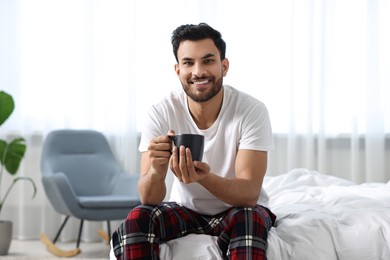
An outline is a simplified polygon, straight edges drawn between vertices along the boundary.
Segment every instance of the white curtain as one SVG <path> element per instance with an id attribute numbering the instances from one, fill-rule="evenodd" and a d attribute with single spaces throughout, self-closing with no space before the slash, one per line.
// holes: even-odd
<path id="1" fill-rule="evenodd" d="M 170 91 L 181 86 L 173 70 L 174 58 L 170 42 L 172 30 L 181 24 L 206 22 L 220 31 L 227 44 L 227 56 L 230 61 L 230 70 L 224 82 L 252 95 L 265 103 L 269 110 L 275 136 L 276 149 L 270 153 L 268 175 L 277 175 L 299 166 L 359 182 L 372 181 L 386 181 L 390 179 L 390 2 L 386 0 L 325 0 L 243 1 L 137 0 L 0 0 L 0 88 L 13 95 L 16 105 L 15 113 L 0 129 L 1 138 L 22 134 L 27 140 L 28 150 L 18 174 L 34 178 L 38 187 L 38 196 L 31 201 L 31 186 L 27 183 L 21 183 L 14 189 L 1 214 L 0 219 L 14 219 L 14 237 L 22 239 L 37 238 L 42 230 L 53 237 L 62 219 L 48 203 L 41 185 L 39 165 L 42 140 L 49 131 L 60 128 L 89 128 L 101 131 L 108 137 L 118 159 L 130 174 L 138 174 L 139 167 L 137 146 L 139 133 L 147 109 Z M 99 239 L 95 230 L 101 223 L 86 223 L 83 240 L 90 241 Z M 74 221 L 64 230 L 63 241 L 76 239 L 78 222 Z M 5 174 L 2 186 L 7 186 L 13 179 Z"/>

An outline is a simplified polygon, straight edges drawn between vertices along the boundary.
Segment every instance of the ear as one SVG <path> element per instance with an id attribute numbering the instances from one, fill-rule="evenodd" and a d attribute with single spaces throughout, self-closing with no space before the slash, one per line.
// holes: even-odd
<path id="1" fill-rule="evenodd" d="M 175 64 L 174 67 L 174 69 L 177 75 L 179 76 L 180 72 L 179 64 Z"/>
<path id="2" fill-rule="evenodd" d="M 226 76 L 229 68 L 229 62 L 227 58 L 226 57 L 223 61 L 222 59 L 222 70 L 223 76 Z"/>

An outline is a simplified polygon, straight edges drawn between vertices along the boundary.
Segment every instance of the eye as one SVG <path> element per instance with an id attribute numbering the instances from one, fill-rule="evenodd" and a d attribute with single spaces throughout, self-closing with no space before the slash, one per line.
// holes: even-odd
<path id="1" fill-rule="evenodd" d="M 205 65 L 206 64 L 210 64 L 214 62 L 214 60 L 212 59 L 208 59 L 204 60 Z"/>
<path id="2" fill-rule="evenodd" d="M 189 61 L 184 61 L 182 64 L 185 66 L 192 66 L 193 64 L 193 62 Z"/>

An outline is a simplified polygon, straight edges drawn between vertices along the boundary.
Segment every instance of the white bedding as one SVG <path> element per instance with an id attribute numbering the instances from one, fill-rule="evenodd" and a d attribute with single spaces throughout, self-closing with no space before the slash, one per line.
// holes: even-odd
<path id="1" fill-rule="evenodd" d="M 390 183 L 368 183 L 359 185 L 337 178 L 301 169 L 297 169 L 286 174 L 268 179 L 264 186 L 270 198 L 269 207 L 277 216 L 276 227 L 269 232 L 267 255 L 269 259 L 295 259 L 299 260 L 312 259 L 320 260 L 343 259 L 365 259 L 369 260 L 384 259 L 390 259 Z"/>
<path id="2" fill-rule="evenodd" d="M 267 257 L 271 260 L 311 260 L 354 259 L 369 260 L 390 259 L 390 180 L 387 184 L 381 183 L 369 183 L 358 185 L 342 179 L 303 169 L 298 169 L 276 177 L 269 177 L 265 179 L 263 186 L 269 196 L 269 208 L 277 215 L 276 226 L 269 231 Z M 218 246 L 216 244 L 216 238 L 204 235 L 190 235 L 161 245 L 160 259 L 185 259 L 214 260 L 221 259 Z"/>

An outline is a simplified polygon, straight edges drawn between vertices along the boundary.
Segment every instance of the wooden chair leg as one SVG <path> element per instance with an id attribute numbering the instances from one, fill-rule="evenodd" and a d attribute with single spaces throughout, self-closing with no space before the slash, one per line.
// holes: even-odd
<path id="1" fill-rule="evenodd" d="M 79 254 L 81 251 L 79 248 L 81 233 L 83 222 L 83 220 L 81 220 L 79 235 L 77 243 L 77 248 L 69 250 L 63 250 L 59 248 L 55 245 L 54 244 L 58 239 L 69 218 L 67 215 L 56 235 L 52 243 L 45 233 L 41 233 L 40 240 L 46 245 L 47 249 L 54 255 L 60 257 L 72 257 Z"/>

